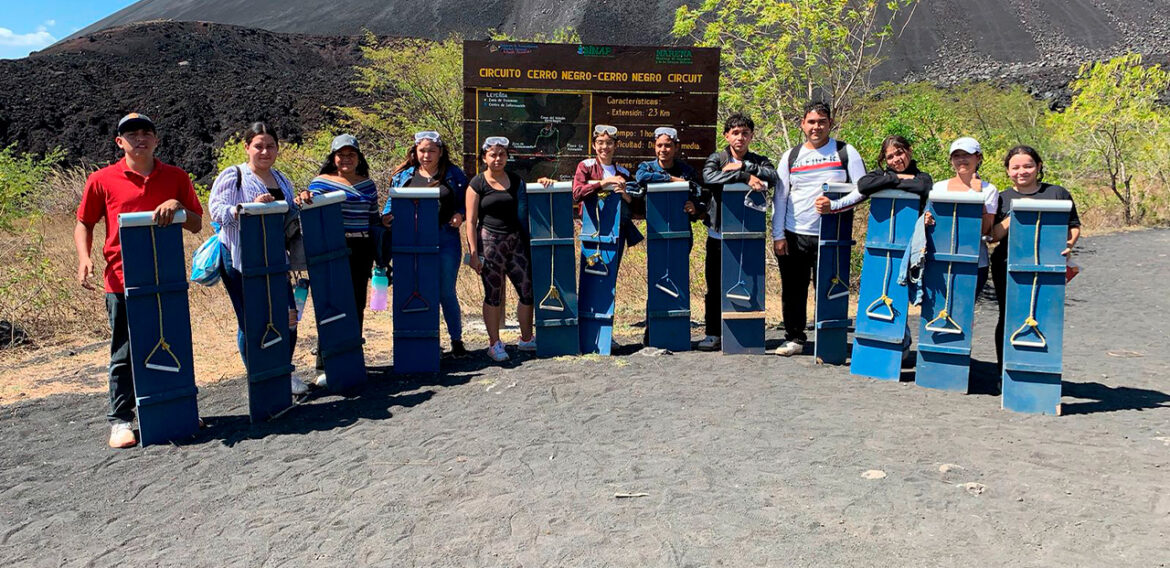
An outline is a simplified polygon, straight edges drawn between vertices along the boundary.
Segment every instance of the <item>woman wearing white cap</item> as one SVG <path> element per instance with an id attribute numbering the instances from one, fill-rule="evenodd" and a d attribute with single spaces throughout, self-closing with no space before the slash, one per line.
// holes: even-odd
<path id="1" fill-rule="evenodd" d="M 349 253 L 348 258 L 360 332 L 364 316 L 368 286 L 375 257 L 375 242 L 371 231 L 378 221 L 377 190 L 375 183 L 369 176 L 369 164 L 361 151 L 356 137 L 350 134 L 343 134 L 335 137 L 332 141 L 329 154 L 321 165 L 318 176 L 308 184 L 308 195 L 302 194 L 302 200 L 307 201 L 313 196 L 342 190 L 347 198 L 341 205 L 342 219 L 346 242 Z M 326 386 L 325 374 L 320 374 L 316 381 L 318 386 Z M 323 358 L 318 354 L 316 364 L 318 371 L 323 370 Z"/>
<path id="2" fill-rule="evenodd" d="M 452 344 L 451 356 L 462 357 L 467 355 L 462 339 L 461 311 L 455 288 L 459 266 L 462 258 L 462 246 L 459 229 L 465 218 L 465 194 L 468 180 L 464 172 L 451 161 L 448 148 L 436 131 L 419 131 L 414 136 L 414 143 L 408 150 L 406 158 L 394 171 L 391 183 L 393 187 L 438 187 L 440 191 L 439 198 L 439 223 L 440 305 Z M 387 200 L 382 212 L 384 224 L 392 222 L 391 199 Z"/>
<path id="3" fill-rule="evenodd" d="M 243 313 L 243 278 L 241 269 L 239 205 L 245 203 L 266 203 L 283 200 L 289 204 L 288 220 L 299 216 L 295 198 L 296 194 L 292 182 L 274 166 L 279 150 L 279 143 L 275 131 L 264 123 L 256 122 L 244 132 L 243 141 L 247 158 L 246 162 L 226 169 L 219 174 L 212 186 L 209 199 L 209 208 L 212 220 L 219 225 L 218 236 L 223 249 L 221 255 L 226 263 L 221 269 L 221 278 L 233 307 L 238 323 L 237 338 L 238 348 L 246 363 Z M 296 343 L 297 311 L 290 284 L 287 295 L 290 333 L 288 345 L 291 352 Z M 304 394 L 309 387 L 295 374 L 292 379 L 292 394 Z"/>
<path id="4" fill-rule="evenodd" d="M 998 209 L 998 189 L 991 183 L 980 178 L 977 172 L 983 161 L 981 145 L 977 140 L 971 137 L 962 137 L 955 140 L 950 147 L 950 162 L 955 172 L 955 176 L 934 184 L 933 190 L 939 190 L 981 193 L 984 203 L 981 232 L 982 236 L 989 234 Z M 978 267 L 976 289 L 977 295 L 981 292 L 988 278 L 989 255 L 985 239 L 981 244 Z M 932 219 L 927 216 L 927 222 L 932 224 Z"/>

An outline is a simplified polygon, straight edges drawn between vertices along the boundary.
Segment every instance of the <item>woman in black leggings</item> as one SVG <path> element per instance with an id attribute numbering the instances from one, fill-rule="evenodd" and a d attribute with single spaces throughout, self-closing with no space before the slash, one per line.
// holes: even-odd
<path id="1" fill-rule="evenodd" d="M 493 136 L 486 139 L 479 154 L 487 169 L 471 180 L 468 186 L 471 190 L 466 193 L 467 227 L 470 259 L 469 264 L 481 277 L 484 288 L 483 314 L 489 338 L 488 356 L 497 361 L 505 361 L 509 358 L 504 345 L 498 336 L 505 277 L 511 280 L 519 296 L 518 317 L 521 329 L 521 337 L 517 348 L 522 351 L 535 351 L 536 345 L 533 335 L 534 300 L 530 273 L 529 237 L 526 225 L 527 211 L 527 196 L 524 181 L 517 175 L 504 169 L 510 155 L 508 138 Z"/>

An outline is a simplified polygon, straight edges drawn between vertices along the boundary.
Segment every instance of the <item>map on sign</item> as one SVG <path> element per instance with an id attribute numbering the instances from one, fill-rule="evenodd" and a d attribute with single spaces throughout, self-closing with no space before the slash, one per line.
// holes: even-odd
<path id="1" fill-rule="evenodd" d="M 528 180 L 544 176 L 561 179 L 571 176 L 578 162 L 588 156 L 590 125 L 591 100 L 590 93 L 525 91 L 477 90 L 476 105 L 476 128 L 477 148 L 489 136 L 505 136 L 512 142 L 512 152 L 509 168 Z M 482 170 L 482 162 L 477 169 Z"/>

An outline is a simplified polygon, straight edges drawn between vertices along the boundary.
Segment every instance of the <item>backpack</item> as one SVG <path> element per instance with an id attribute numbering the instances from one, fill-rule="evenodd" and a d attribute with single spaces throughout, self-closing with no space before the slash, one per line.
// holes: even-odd
<path id="1" fill-rule="evenodd" d="M 230 262 L 230 258 L 223 249 L 219 241 L 218 234 L 219 228 L 218 224 L 213 222 L 212 225 L 216 232 L 211 235 L 195 252 L 192 257 L 192 263 L 190 277 L 191 281 L 204 286 L 213 286 L 219 283 L 221 276 L 221 267 L 227 266 Z M 242 175 L 240 169 L 234 166 L 236 186 L 237 191 L 242 190 Z"/>
<path id="2" fill-rule="evenodd" d="M 849 158 L 846 149 L 848 144 L 840 140 L 835 140 L 836 144 L 836 150 L 840 159 L 841 165 L 845 172 L 846 178 L 845 182 L 849 183 L 853 181 L 848 168 L 849 164 Z M 788 153 L 788 158 L 787 165 L 789 174 L 791 174 L 791 170 L 798 158 L 801 145 L 799 145 L 790 149 Z"/>

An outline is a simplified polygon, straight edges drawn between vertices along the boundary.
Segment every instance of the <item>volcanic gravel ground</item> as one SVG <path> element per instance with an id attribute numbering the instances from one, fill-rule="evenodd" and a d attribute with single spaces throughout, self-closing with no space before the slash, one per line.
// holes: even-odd
<path id="1" fill-rule="evenodd" d="M 244 380 L 203 389 L 199 405 L 210 427 L 185 444 L 115 451 L 105 448 L 104 396 L 64 395 L 7 406 L 0 423 L 0 566 L 322 566 L 1166 566 L 1170 518 L 1170 399 L 1165 383 L 1170 231 L 1158 230 L 1086 238 L 1077 257 L 1086 270 L 1068 288 L 1063 417 L 1026 416 L 1001 410 L 991 364 L 994 303 L 980 306 L 972 396 L 852 377 L 845 368 L 814 365 L 811 357 L 735 356 L 701 353 L 647 355 L 627 345 L 622 356 L 520 361 L 489 367 L 482 353 L 437 377 L 397 377 L 375 368 L 369 385 L 357 397 L 317 396 L 272 423 L 248 424 Z"/>

